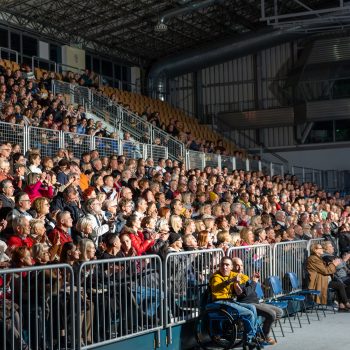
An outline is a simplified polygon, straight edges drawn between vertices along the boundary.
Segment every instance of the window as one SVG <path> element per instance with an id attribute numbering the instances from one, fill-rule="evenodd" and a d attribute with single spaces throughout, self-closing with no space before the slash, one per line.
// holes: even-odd
<path id="1" fill-rule="evenodd" d="M 324 121 L 320 122 L 315 122 L 313 127 L 308 136 L 306 143 L 316 143 L 333 142 L 333 121 Z"/>
<path id="2" fill-rule="evenodd" d="M 102 60 L 102 75 L 109 76 L 107 77 L 112 77 L 113 75 L 113 73 L 112 62 L 108 61 Z"/>
<path id="3" fill-rule="evenodd" d="M 0 46 L 3 47 L 8 47 L 8 31 L 6 29 L 0 28 Z"/>
<path id="4" fill-rule="evenodd" d="M 100 62 L 99 58 L 93 58 L 93 66 L 92 70 L 96 73 L 100 74 Z"/>
<path id="5" fill-rule="evenodd" d="M 20 35 L 16 33 L 11 32 L 10 37 L 11 49 L 14 50 L 18 51 L 20 54 L 21 50 L 20 39 Z"/>
<path id="6" fill-rule="evenodd" d="M 22 45 L 23 55 L 30 56 L 37 56 L 38 52 L 38 44 L 37 39 L 28 36 L 22 35 Z"/>
<path id="7" fill-rule="evenodd" d="M 350 120 L 336 120 L 335 123 L 335 141 L 338 142 L 345 141 L 349 141 L 350 139 Z"/>

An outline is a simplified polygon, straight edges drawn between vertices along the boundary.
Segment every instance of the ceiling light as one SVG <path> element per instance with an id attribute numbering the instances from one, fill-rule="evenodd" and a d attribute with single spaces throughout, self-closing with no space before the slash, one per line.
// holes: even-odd
<path id="1" fill-rule="evenodd" d="M 154 31 L 159 32 L 166 32 L 168 28 L 168 26 L 164 23 L 160 22 L 156 24 L 154 28 Z"/>

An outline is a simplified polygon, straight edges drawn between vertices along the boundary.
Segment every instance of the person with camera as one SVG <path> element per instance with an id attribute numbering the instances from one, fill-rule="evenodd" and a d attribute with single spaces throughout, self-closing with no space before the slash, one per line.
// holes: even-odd
<path id="1" fill-rule="evenodd" d="M 243 274 L 244 269 L 242 260 L 239 258 L 233 258 L 233 270 L 235 274 L 238 278 L 238 285 L 235 289 L 237 296 L 237 300 L 241 302 L 254 305 L 256 309 L 257 315 L 264 318 L 262 329 L 264 336 L 267 345 L 273 345 L 277 343 L 274 338 L 269 336 L 271 329 L 273 323 L 279 318 L 283 317 L 283 310 L 273 305 L 263 303 L 259 303 L 259 299 L 256 292 L 256 286 L 259 281 L 260 277 L 260 273 L 256 272 L 250 279 L 247 275 Z"/>

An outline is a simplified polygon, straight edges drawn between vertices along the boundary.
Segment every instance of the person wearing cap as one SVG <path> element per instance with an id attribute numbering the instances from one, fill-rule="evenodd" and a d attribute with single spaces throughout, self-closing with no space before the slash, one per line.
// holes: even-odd
<path id="1" fill-rule="evenodd" d="M 175 232 L 171 232 L 169 235 L 168 241 L 168 245 L 164 253 L 164 258 L 167 254 L 172 253 L 176 253 L 182 251 L 182 239 L 181 235 Z"/>

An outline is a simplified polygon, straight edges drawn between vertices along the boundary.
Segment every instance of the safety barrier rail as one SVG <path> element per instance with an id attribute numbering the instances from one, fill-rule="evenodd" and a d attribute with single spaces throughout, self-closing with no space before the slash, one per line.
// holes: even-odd
<path id="1" fill-rule="evenodd" d="M 155 333 L 155 347 L 157 347 L 158 332 L 162 329 L 183 323 L 198 316 L 202 293 L 207 286 L 211 275 L 219 269 L 220 260 L 225 254 L 222 249 L 210 249 L 169 253 L 163 261 L 158 255 L 150 255 L 83 262 L 73 268 L 69 265 L 63 264 L 0 270 L 0 347 L 7 350 L 48 349 L 88 349 L 148 333 Z M 295 272 L 301 282 L 310 245 L 322 239 L 314 239 L 309 241 L 295 241 L 279 243 L 272 245 L 265 244 L 231 248 L 225 253 L 232 258 L 238 257 L 243 261 L 245 274 L 252 276 L 254 272 L 259 272 L 263 285 L 268 276 L 277 275 L 281 278 L 288 272 Z"/>
<path id="2" fill-rule="evenodd" d="M 47 350 L 66 349 L 75 349 L 75 330 L 74 275 L 71 266 L 62 264 L 57 265 L 8 269 L 0 269 L 0 343 L 2 349 L 10 350 L 43 349 Z"/>
<path id="3" fill-rule="evenodd" d="M 148 256 L 102 260 L 95 260 L 83 263 L 80 267 L 77 278 L 77 285 L 80 290 L 77 294 L 77 333 L 80 337 L 77 349 L 85 349 L 94 348 L 97 344 L 102 345 L 139 335 L 155 331 L 163 328 L 163 303 L 162 262 L 159 256 L 153 255 Z"/>
<path id="4" fill-rule="evenodd" d="M 18 60 L 19 55 L 18 51 L 14 50 L 4 47 L 0 47 L 0 59 L 7 59 L 12 61 L 12 55 L 16 56 L 15 57 L 15 62 L 18 64 L 19 61 Z M 7 57 L 5 58 L 2 52 L 7 53 Z"/>
<path id="5" fill-rule="evenodd" d="M 259 273 L 261 281 L 264 283 L 268 276 L 272 275 L 273 271 L 272 260 L 273 252 L 273 246 L 269 244 L 264 244 L 262 245 L 254 245 L 238 247 L 232 247 L 227 251 L 227 255 L 232 258 L 239 258 L 242 260 L 244 268 L 244 273 L 252 277 L 254 273 Z"/>
<path id="6" fill-rule="evenodd" d="M 200 298 L 203 286 L 206 286 L 212 273 L 218 269 L 220 260 L 224 255 L 223 249 L 211 249 L 209 250 L 199 250 L 168 254 L 164 262 L 164 289 L 165 303 L 164 310 L 165 314 L 164 318 L 166 326 L 182 323 L 198 316 L 200 304 Z"/>

